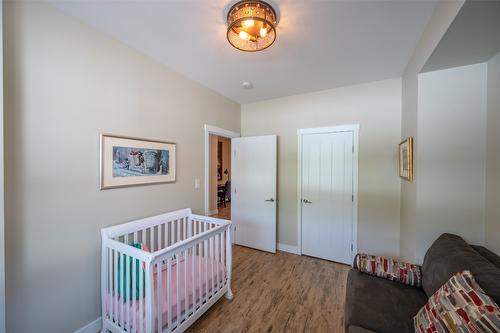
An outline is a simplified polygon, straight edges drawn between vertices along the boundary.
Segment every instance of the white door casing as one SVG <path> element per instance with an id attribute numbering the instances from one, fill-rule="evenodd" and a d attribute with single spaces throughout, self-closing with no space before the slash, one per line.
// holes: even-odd
<path id="1" fill-rule="evenodd" d="M 357 153 L 359 125 L 298 130 L 299 143 L 298 211 L 298 245 L 300 253 L 334 261 L 351 264 L 354 255 L 357 251 Z"/>
<path id="2" fill-rule="evenodd" d="M 211 134 L 223 137 L 230 138 L 235 138 L 241 135 L 238 133 L 227 130 L 213 126 L 205 124 L 204 127 L 205 144 L 204 151 L 205 149 L 204 157 L 205 155 L 204 172 L 204 212 L 206 216 L 210 215 L 209 202 L 209 181 L 210 159 L 209 138 Z"/>
<path id="3" fill-rule="evenodd" d="M 234 240 L 236 244 L 274 253 L 276 252 L 276 217 L 277 199 L 276 195 L 277 177 L 277 137 L 274 135 L 264 136 L 232 138 L 232 176 L 231 217 L 235 229 Z"/>

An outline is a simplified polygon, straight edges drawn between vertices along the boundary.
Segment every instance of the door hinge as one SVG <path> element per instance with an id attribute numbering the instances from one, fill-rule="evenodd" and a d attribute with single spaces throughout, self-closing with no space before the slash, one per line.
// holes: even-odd
<path id="1" fill-rule="evenodd" d="M 352 195 L 352 202 L 354 202 L 354 195 Z"/>
<path id="2" fill-rule="evenodd" d="M 351 244 L 351 252 L 353 252 L 353 244 Z"/>

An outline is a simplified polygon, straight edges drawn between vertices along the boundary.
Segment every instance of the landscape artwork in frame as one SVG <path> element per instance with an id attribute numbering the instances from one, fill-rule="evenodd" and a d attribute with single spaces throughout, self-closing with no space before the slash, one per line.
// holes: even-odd
<path id="1" fill-rule="evenodd" d="M 101 134 L 100 177 L 100 188 L 104 189 L 128 186 L 175 182 L 176 164 L 176 144 L 167 142 Z"/>
<path id="2" fill-rule="evenodd" d="M 405 140 L 399 144 L 399 169 L 400 177 L 408 181 L 413 182 L 413 139 L 414 138 L 410 137 Z"/>

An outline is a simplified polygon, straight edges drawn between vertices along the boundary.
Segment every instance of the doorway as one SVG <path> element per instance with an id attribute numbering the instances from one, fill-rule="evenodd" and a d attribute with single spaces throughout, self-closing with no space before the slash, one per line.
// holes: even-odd
<path id="1" fill-rule="evenodd" d="M 231 220 L 231 139 L 229 138 L 213 134 L 209 134 L 209 139 L 210 145 L 209 150 L 210 154 L 209 181 L 209 202 L 210 216 L 228 220 Z"/>
<path id="2" fill-rule="evenodd" d="M 276 241 L 277 181 L 277 135 L 246 137 L 240 137 L 240 134 L 211 126 L 205 124 L 205 215 L 217 216 L 221 218 L 230 218 L 233 224 L 231 237 L 236 244 L 274 253 L 276 252 Z M 229 199 L 226 193 L 226 208 L 221 196 L 214 195 L 230 180 L 229 191 Z M 230 158 L 225 157 L 228 164 L 224 163 L 224 139 L 230 140 Z M 222 150 L 219 150 L 219 141 L 222 141 Z M 218 155 L 218 151 L 222 151 L 222 160 Z"/>
<path id="3" fill-rule="evenodd" d="M 232 175 L 231 170 L 231 139 L 239 137 L 239 133 L 234 132 L 205 124 L 205 215 L 212 216 L 224 219 L 231 219 L 231 179 Z"/>
<path id="4" fill-rule="evenodd" d="M 358 125 L 299 130 L 299 177 L 298 181 L 299 193 L 299 243 L 302 254 L 347 264 L 352 264 L 353 254 L 357 253 L 357 167 Z"/>

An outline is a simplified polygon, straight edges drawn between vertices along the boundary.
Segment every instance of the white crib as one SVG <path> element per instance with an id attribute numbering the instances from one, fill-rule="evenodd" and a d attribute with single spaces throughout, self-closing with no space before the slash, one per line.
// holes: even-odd
<path id="1" fill-rule="evenodd" d="M 231 263 L 232 259 L 231 242 L 231 221 L 191 214 L 191 209 L 185 209 L 106 228 L 101 230 L 102 239 L 101 286 L 103 332 L 132 332 L 136 333 L 171 332 L 183 332 L 223 295 L 231 300 Z M 144 247 L 149 247 L 150 252 L 132 246 L 133 243 L 140 243 Z"/>

